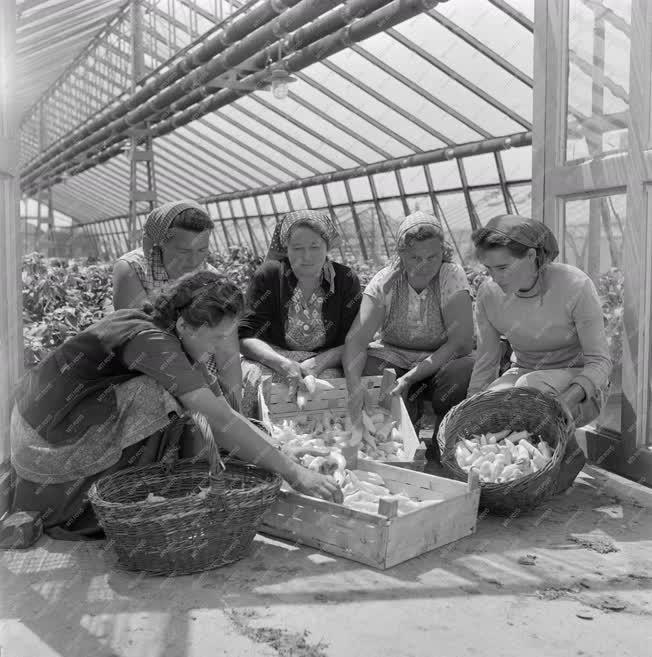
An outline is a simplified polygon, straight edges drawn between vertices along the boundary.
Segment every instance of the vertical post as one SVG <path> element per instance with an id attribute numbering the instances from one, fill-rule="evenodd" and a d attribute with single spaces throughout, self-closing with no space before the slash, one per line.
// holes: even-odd
<path id="1" fill-rule="evenodd" d="M 481 224 L 473 203 L 469 188 L 468 181 L 463 163 L 462 158 L 456 158 L 459 174 L 463 189 L 463 192 L 472 229 L 475 230 L 481 227 Z"/>
<path id="2" fill-rule="evenodd" d="M 358 237 L 361 253 L 364 260 L 367 261 L 369 258 L 366 246 L 360 221 L 352 196 L 349 181 L 345 179 L 344 183 L 349 203 L 356 232 Z"/>
<path id="3" fill-rule="evenodd" d="M 16 0 L 8 0 L 0 4 L 0 95 L 0 263 L 2 299 L 0 306 L 0 412 L 0 464 L 9 459 L 9 429 L 14 390 L 23 369 L 22 307 L 20 266 L 21 248 L 19 237 L 19 193 L 18 184 L 19 142 L 18 137 L 19 127 L 14 100 L 16 93 L 14 76 L 16 49 Z M 9 500 L 8 473 L 0 472 L 0 517 L 8 510 Z"/>

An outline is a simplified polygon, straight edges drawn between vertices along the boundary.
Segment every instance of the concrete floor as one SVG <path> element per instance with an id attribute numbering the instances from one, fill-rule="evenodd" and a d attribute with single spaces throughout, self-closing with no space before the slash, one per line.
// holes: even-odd
<path id="1" fill-rule="evenodd" d="M 257 537 L 249 557 L 232 566 L 199 575 L 167 579 L 141 576 L 116 569 L 101 543 L 66 543 L 44 538 L 34 549 L 0 553 L 0 574 L 3 597 L 0 643 L 2 657 L 216 657 L 413 657 L 462 657 L 474 655 L 533 657 L 605 656 L 636 657 L 652 654 L 652 508 L 621 501 L 600 490 L 597 481 L 584 474 L 571 490 L 537 513 L 511 520 L 486 516 L 479 520 L 477 534 L 384 572 L 279 541 Z M 617 551 L 603 554 L 571 542 L 569 533 L 602 532 L 614 540 Z M 535 555 L 534 566 L 518 563 L 526 555 Z"/>

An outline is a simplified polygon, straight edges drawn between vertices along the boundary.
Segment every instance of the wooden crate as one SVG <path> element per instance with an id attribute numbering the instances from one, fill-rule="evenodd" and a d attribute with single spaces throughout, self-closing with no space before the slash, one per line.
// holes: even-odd
<path id="1" fill-rule="evenodd" d="M 397 429 L 403 441 L 403 450 L 406 456 L 400 459 L 396 458 L 382 462 L 422 470 L 425 463 L 425 444 L 421 442 L 415 431 L 404 403 L 400 397 L 387 397 L 381 405 L 391 413 L 392 418 L 397 421 Z M 295 417 L 300 412 L 295 401 L 287 402 L 288 389 L 286 385 L 272 382 L 268 378 L 258 390 L 258 399 L 261 421 L 269 427 L 272 420 Z M 316 392 L 315 397 L 308 395 L 306 404 L 301 414 L 310 416 L 312 412 L 321 412 L 328 410 L 343 412 L 347 410 L 348 391 L 345 378 L 335 378 L 328 381 L 334 386 L 334 390 Z M 366 389 L 366 408 L 370 410 L 380 405 L 381 388 L 385 389 L 391 385 L 392 377 L 386 374 L 382 376 L 367 376 L 362 379 Z"/>
<path id="2" fill-rule="evenodd" d="M 362 512 L 334 503 L 296 493 L 288 489 L 282 490 L 277 501 L 265 516 L 259 531 L 272 536 L 303 544 L 380 569 L 386 569 L 475 532 L 480 493 L 477 476 L 464 483 L 372 461 L 359 459 L 357 469 L 379 474 L 393 494 L 404 490 L 408 495 L 433 502 L 414 511 L 401 515 Z"/>

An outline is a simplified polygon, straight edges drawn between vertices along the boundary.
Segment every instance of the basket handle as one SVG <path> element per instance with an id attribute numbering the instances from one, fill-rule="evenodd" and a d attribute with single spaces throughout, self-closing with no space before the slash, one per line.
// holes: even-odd
<path id="1" fill-rule="evenodd" d="M 214 438 L 210 424 L 204 415 L 194 411 L 191 416 L 201 436 L 203 445 L 203 451 L 207 454 L 209 465 L 209 473 L 212 482 L 214 478 L 220 478 L 226 467 L 220 455 L 218 446 Z"/>

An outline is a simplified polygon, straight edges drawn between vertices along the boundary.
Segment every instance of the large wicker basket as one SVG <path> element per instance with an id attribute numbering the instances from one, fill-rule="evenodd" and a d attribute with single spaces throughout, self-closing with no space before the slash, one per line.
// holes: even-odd
<path id="1" fill-rule="evenodd" d="M 451 410 L 441 422 L 437 437 L 442 457 L 442 465 L 454 478 L 466 481 L 469 474 L 458 465 L 455 455 L 456 442 L 471 435 L 498 431 L 509 428 L 513 431 L 527 430 L 539 436 L 555 449 L 552 458 L 541 470 L 507 483 L 481 483 L 481 506 L 499 514 L 509 514 L 533 509 L 551 496 L 569 486 L 584 465 L 585 459 L 574 438 L 575 424 L 567 418 L 561 405 L 553 396 L 533 388 L 520 387 L 480 393 L 462 402 Z"/>
<path id="2" fill-rule="evenodd" d="M 250 465 L 239 463 L 222 464 L 216 449 L 210 448 L 209 464 L 193 459 L 181 459 L 171 466 L 161 463 L 127 469 L 102 478 L 93 484 L 88 494 L 98 519 L 115 551 L 120 565 L 127 569 L 162 575 L 182 575 L 220 567 L 240 559 L 250 547 L 263 516 L 276 500 L 282 481 L 279 476 Z M 160 501 L 145 501 L 150 493 L 166 498 Z"/>

